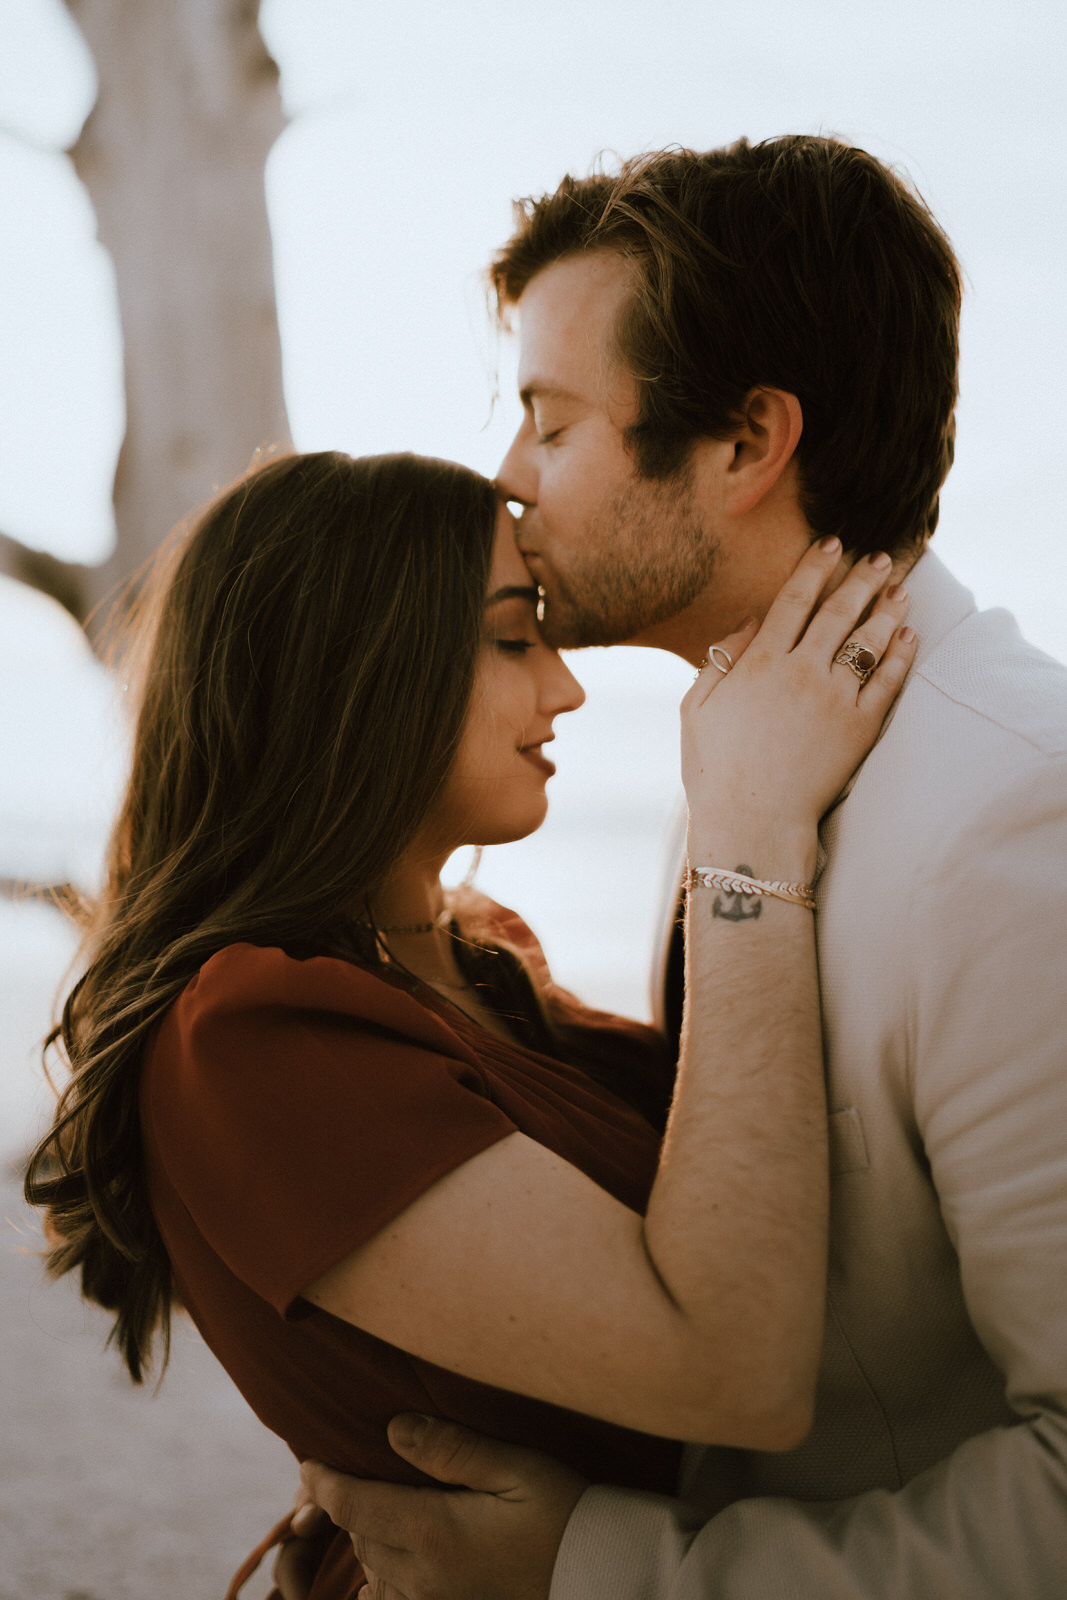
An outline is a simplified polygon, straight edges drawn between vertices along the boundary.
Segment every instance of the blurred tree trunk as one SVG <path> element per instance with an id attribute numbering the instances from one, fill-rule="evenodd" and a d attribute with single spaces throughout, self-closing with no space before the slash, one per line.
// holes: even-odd
<path id="1" fill-rule="evenodd" d="M 266 155 L 284 125 L 275 67 L 258 30 L 258 0 L 65 0 L 94 54 L 100 85 L 98 99 L 70 155 L 96 209 L 100 239 L 114 259 L 124 343 L 127 425 L 113 486 L 118 546 L 109 561 L 94 569 L 63 563 L 4 539 L 0 567 L 50 592 L 85 622 L 95 642 L 115 591 L 151 557 L 173 524 L 245 468 L 258 448 L 288 441 L 263 172 Z"/>

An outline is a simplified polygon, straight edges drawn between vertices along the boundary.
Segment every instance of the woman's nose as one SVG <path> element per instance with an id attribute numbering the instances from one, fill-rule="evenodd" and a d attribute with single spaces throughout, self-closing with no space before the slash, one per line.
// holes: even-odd
<path id="1" fill-rule="evenodd" d="M 546 707 L 553 716 L 578 709 L 586 700 L 585 690 L 566 664 L 558 654 L 554 654 L 551 671 L 546 689 Z"/>

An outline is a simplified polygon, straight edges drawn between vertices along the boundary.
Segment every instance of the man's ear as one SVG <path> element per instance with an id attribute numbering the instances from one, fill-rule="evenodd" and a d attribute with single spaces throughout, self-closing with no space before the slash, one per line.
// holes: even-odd
<path id="1" fill-rule="evenodd" d="M 724 486 L 725 510 L 732 515 L 743 515 L 750 511 L 776 486 L 793 459 L 803 428 L 802 410 L 797 396 L 771 387 L 751 390 L 744 403 L 744 419 L 740 430 L 730 442 L 732 453 L 727 466 Z"/>

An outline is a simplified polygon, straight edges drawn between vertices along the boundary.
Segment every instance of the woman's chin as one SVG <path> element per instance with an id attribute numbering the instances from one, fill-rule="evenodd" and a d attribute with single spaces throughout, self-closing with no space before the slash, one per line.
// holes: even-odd
<path id="1" fill-rule="evenodd" d="M 465 842 L 470 845 L 485 846 L 512 843 L 528 837 L 538 830 L 546 818 L 548 810 L 548 798 L 544 798 L 540 806 L 529 805 L 508 815 L 489 819 L 483 818 Z"/>

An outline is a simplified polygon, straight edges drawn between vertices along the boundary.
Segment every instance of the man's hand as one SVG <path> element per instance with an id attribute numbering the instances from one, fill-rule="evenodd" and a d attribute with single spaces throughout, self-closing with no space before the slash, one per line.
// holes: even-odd
<path id="1" fill-rule="evenodd" d="M 588 1484 L 578 1474 L 542 1453 L 488 1439 L 456 1424 L 407 1414 L 394 1419 L 389 1428 L 390 1444 L 401 1457 L 430 1476 L 463 1488 L 444 1491 L 361 1481 L 306 1461 L 300 1472 L 311 1496 L 339 1526 L 347 1529 L 369 1580 L 362 1600 L 547 1600 L 557 1552 L 567 1520 Z"/>
<path id="2" fill-rule="evenodd" d="M 280 1548 L 272 1570 L 273 1589 L 267 1600 L 307 1600 L 317 1570 L 335 1533 L 335 1529 L 323 1510 L 315 1504 L 305 1486 L 301 1484 L 295 1500 L 290 1535 Z"/>

